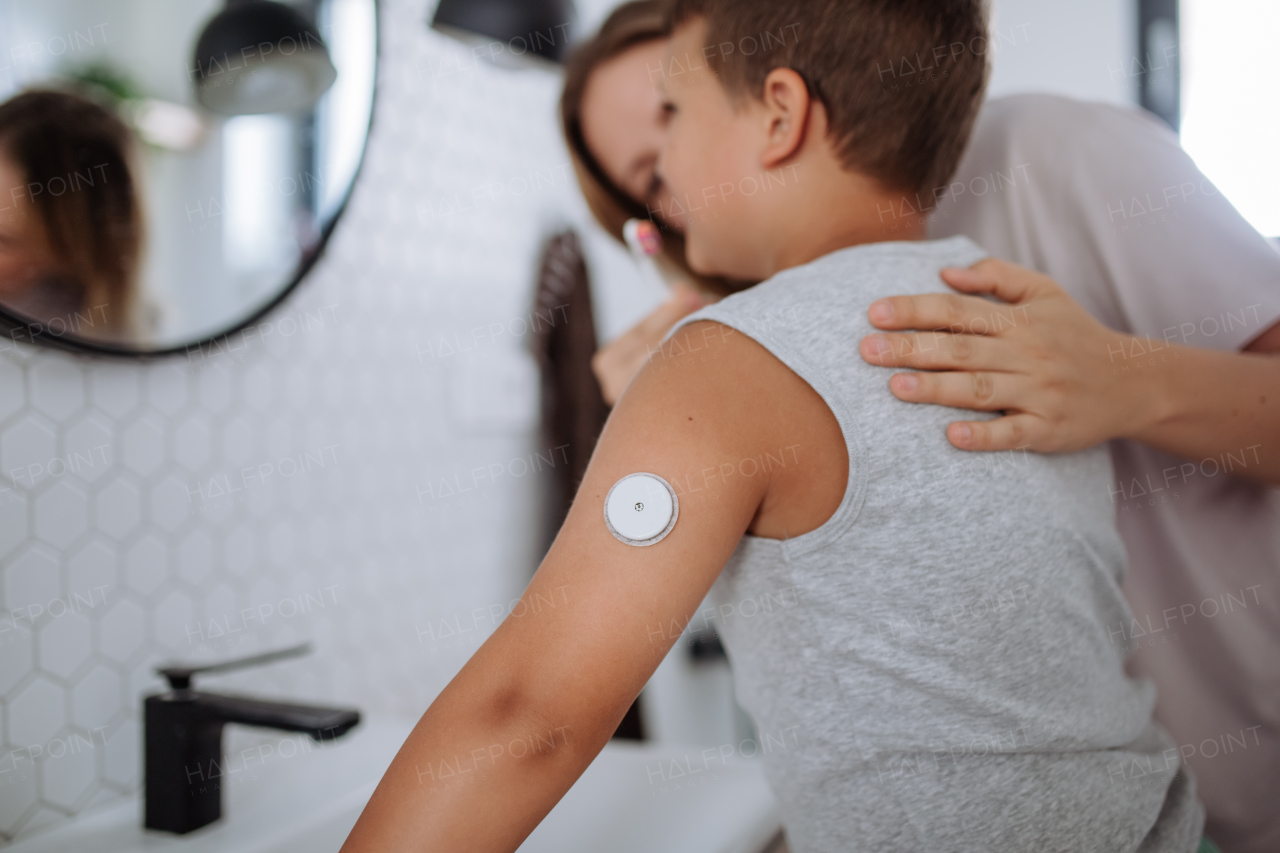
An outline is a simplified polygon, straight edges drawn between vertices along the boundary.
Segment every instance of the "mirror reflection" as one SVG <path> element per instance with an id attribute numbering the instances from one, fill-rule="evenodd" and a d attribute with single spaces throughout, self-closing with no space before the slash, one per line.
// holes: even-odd
<path id="1" fill-rule="evenodd" d="M 159 0 L 47 0 L 37 4 L 0 3 L 0 307 L 12 338 L 142 353 L 181 349 L 241 326 L 278 300 L 309 267 L 345 202 L 363 153 L 372 107 L 376 37 L 374 0 L 205 0 L 176 4 Z"/>

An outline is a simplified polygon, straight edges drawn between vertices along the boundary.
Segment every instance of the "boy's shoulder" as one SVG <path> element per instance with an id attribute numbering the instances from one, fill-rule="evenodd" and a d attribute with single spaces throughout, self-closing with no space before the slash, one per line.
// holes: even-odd
<path id="1" fill-rule="evenodd" d="M 834 251 L 810 262 L 781 272 L 761 284 L 773 287 L 799 283 L 821 282 L 852 275 L 861 278 L 874 277 L 878 275 L 903 275 L 922 270 L 935 271 L 948 266 L 969 265 L 985 258 L 988 254 L 968 238 L 962 235 L 938 240 L 904 241 L 889 241 L 856 245 Z"/>
<path id="2" fill-rule="evenodd" d="M 882 297 L 904 293 L 941 292 L 947 290 L 937 274 L 947 266 L 970 266 L 989 255 L 966 236 L 958 236 L 941 240 L 884 242 L 850 247 L 831 252 L 809 263 L 788 269 L 746 290 L 734 294 L 693 314 L 689 318 L 734 319 L 734 325 L 775 324 L 780 318 L 789 317 L 798 322 L 803 316 L 808 324 L 827 323 L 852 311 L 861 317 L 871 302 Z"/>

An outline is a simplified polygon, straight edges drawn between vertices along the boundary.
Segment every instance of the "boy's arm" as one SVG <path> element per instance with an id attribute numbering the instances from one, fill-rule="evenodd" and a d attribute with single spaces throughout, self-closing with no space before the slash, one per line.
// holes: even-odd
<path id="1" fill-rule="evenodd" d="M 804 404 L 787 396 L 814 392 L 754 341 L 721 325 L 703 321 L 683 328 L 643 370 L 611 415 L 563 528 L 516 608 L 431 705 L 400 750 L 343 847 L 344 853 L 442 850 L 513 851 L 566 792 L 604 746 L 631 703 L 687 623 L 764 502 L 774 479 L 769 475 L 720 477 L 720 467 L 791 443 L 781 411 L 794 417 Z M 680 496 L 678 521 L 666 538 L 648 547 L 627 546 L 610 535 L 603 518 L 603 500 L 619 478 L 640 471 L 658 474 L 673 484 Z M 673 354 L 671 342 L 678 342 L 684 354 Z"/>

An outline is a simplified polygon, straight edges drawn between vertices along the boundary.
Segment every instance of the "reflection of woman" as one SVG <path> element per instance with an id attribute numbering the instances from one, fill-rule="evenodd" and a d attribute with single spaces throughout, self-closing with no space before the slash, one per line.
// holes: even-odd
<path id="1" fill-rule="evenodd" d="M 1006 313 L 1023 321 L 990 334 L 991 302 L 937 295 L 896 300 L 894 316 L 874 320 L 880 328 L 963 330 L 862 342 L 864 358 L 934 372 L 895 376 L 891 391 L 905 400 L 1008 413 L 999 420 L 952 425 L 947 436 L 961 449 L 1075 450 L 1111 439 L 1118 480 L 1112 495 L 1132 566 L 1126 590 L 1137 620 L 1116 630 L 1113 642 L 1138 647 L 1130 664 L 1159 684 L 1157 717 L 1178 739 L 1208 809 L 1207 833 L 1229 851 L 1280 850 L 1280 723 L 1275 704 L 1275 661 L 1280 658 L 1280 501 L 1265 486 L 1280 483 L 1280 256 L 1216 193 L 1167 131 L 1136 112 L 1044 96 L 996 99 L 985 107 L 964 160 L 929 219 L 930 238 L 965 232 L 995 254 L 1043 270 L 1061 282 L 997 260 L 946 275 L 949 284 L 968 293 L 989 293 L 1017 306 Z M 662 2 L 642 0 L 621 6 L 568 64 L 561 116 L 585 195 L 601 223 L 617 237 L 626 218 L 651 216 L 678 231 L 680 209 L 663 185 L 657 168 L 666 119 L 655 83 L 663 74 Z M 698 306 L 682 292 L 596 356 L 595 366 L 606 396 L 614 400 L 675 321 Z"/>
<path id="2" fill-rule="evenodd" d="M 133 143 L 131 133 L 119 119 L 92 101 L 72 94 L 55 91 L 29 91 L 0 106 L 0 305 L 42 326 L 54 335 L 69 333 L 96 339 L 128 340 L 131 336 L 143 232 L 138 196 L 129 165 Z"/>

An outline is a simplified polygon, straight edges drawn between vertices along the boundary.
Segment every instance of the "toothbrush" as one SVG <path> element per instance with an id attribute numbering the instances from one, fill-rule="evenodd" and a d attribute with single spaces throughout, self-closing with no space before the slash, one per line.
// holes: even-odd
<path id="1" fill-rule="evenodd" d="M 670 286 L 659 270 L 654 259 L 661 250 L 662 240 L 659 230 L 652 221 L 632 218 L 626 222 L 623 229 L 623 234 L 633 259 L 640 269 L 643 276 L 653 283 L 659 284 L 666 288 Z"/>

